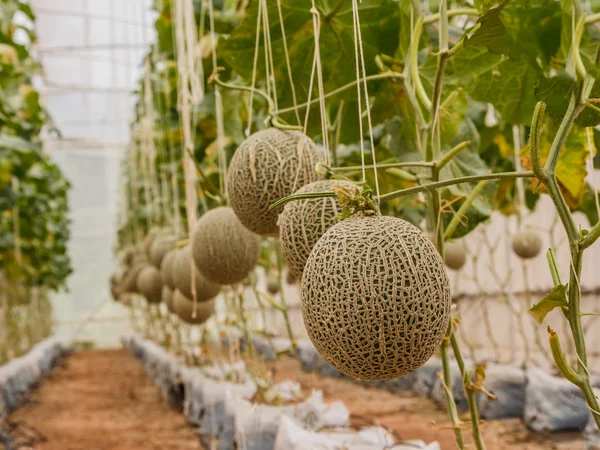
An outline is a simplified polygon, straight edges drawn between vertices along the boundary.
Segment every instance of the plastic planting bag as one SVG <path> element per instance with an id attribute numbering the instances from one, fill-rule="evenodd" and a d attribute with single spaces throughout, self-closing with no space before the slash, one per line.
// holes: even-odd
<path id="1" fill-rule="evenodd" d="M 235 411 L 235 432 L 237 448 L 241 450 L 270 450 L 274 449 L 280 422 L 282 417 L 292 418 L 304 428 L 311 430 L 315 430 L 326 427 L 342 427 L 349 421 L 349 414 L 347 408 L 339 401 L 327 404 L 323 400 L 322 391 L 314 391 L 308 399 L 300 403 L 277 406 L 251 404 L 249 401 L 237 397 L 232 399 L 233 403 L 230 408 Z"/>
<path id="2" fill-rule="evenodd" d="M 485 388 L 498 397 L 495 400 L 484 394 L 477 395 L 477 402 L 482 419 L 520 418 L 524 416 L 527 379 L 525 371 L 517 367 L 501 365 L 491 365 L 486 368 L 486 373 Z"/>
<path id="3" fill-rule="evenodd" d="M 581 431 L 586 427 L 590 414 L 585 401 L 579 389 L 567 380 L 552 376 L 539 369 L 532 369 L 527 372 L 528 382 L 526 389 L 524 417 L 525 423 L 528 427 L 537 432 L 547 431 L 551 432 L 572 430 Z"/>
<path id="4" fill-rule="evenodd" d="M 308 430 L 295 420 L 284 415 L 281 419 L 275 443 L 274 450 L 388 450 L 392 449 L 399 450 L 441 450 L 437 442 L 427 445 L 422 441 L 410 441 L 403 443 L 395 443 L 393 436 L 382 427 L 368 427 L 357 430 L 346 428 L 340 428 L 323 432 Z"/>

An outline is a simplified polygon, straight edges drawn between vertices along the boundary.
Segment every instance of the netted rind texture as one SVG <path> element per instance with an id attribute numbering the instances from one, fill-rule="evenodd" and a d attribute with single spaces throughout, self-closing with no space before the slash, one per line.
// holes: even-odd
<path id="1" fill-rule="evenodd" d="M 540 253 L 542 246 L 542 240 L 540 235 L 536 230 L 525 229 L 515 234 L 512 239 L 512 246 L 515 253 L 520 257 L 524 259 L 528 259 L 535 258 Z"/>
<path id="2" fill-rule="evenodd" d="M 330 228 L 340 221 L 334 218 L 343 211 L 336 198 L 318 198 L 289 202 L 284 208 L 279 219 L 281 250 L 290 270 L 297 278 L 301 277 L 307 260 L 313 248 L 322 235 Z M 356 185 L 348 181 L 332 180 L 321 180 L 309 184 L 299 189 L 295 194 L 332 191 L 332 186 L 338 184 L 348 187 L 355 187 Z"/>
<path id="3" fill-rule="evenodd" d="M 150 258 L 151 262 L 155 267 L 160 268 L 163 259 L 168 252 L 173 249 L 176 243 L 176 238 L 171 236 L 157 237 L 153 242 L 151 247 Z"/>
<path id="4" fill-rule="evenodd" d="M 173 263 L 172 274 L 175 288 L 179 290 L 186 298 L 193 298 L 192 289 L 192 274 L 191 270 L 194 266 L 195 274 L 196 298 L 198 302 L 203 302 L 214 298 L 219 294 L 221 287 L 220 285 L 210 282 L 196 269 L 191 260 L 191 249 L 189 245 L 178 251 Z"/>
<path id="5" fill-rule="evenodd" d="M 186 297 L 177 289 L 173 294 L 172 303 L 174 313 L 183 321 L 189 324 L 199 325 L 205 322 L 213 315 L 215 308 L 215 304 L 214 300 L 203 302 L 198 302 L 196 306 L 196 313 L 195 318 L 193 313 L 194 309 L 193 301 Z"/>
<path id="6" fill-rule="evenodd" d="M 270 205 L 282 198 L 290 195 L 301 187 L 319 179 L 314 166 L 320 161 L 315 144 L 309 137 L 298 131 L 285 131 L 274 128 L 268 128 L 252 135 L 239 146 L 232 159 L 227 178 L 229 198 L 232 207 L 242 224 L 255 233 L 265 236 L 276 237 L 279 232 L 277 224 L 279 210 L 268 211 Z"/>
<path id="7" fill-rule="evenodd" d="M 449 281 L 441 257 L 431 242 L 419 229 L 402 219 L 381 216 L 363 217 L 357 216 L 336 224 L 325 233 L 313 249 L 305 267 L 302 280 L 302 314 L 309 337 L 321 355 L 341 372 L 358 379 L 381 380 L 396 378 L 411 373 L 423 365 L 441 345 L 449 323 L 451 300 Z"/>
<path id="8" fill-rule="evenodd" d="M 198 269 L 207 280 L 223 285 L 235 284 L 244 280 L 255 267 L 259 259 L 261 247 L 261 241 L 260 237 L 242 225 L 232 208 L 226 207 L 220 207 L 212 210 L 203 215 L 197 223 L 192 235 L 192 256 Z"/>
<path id="9" fill-rule="evenodd" d="M 450 269 L 455 270 L 459 270 L 465 265 L 467 258 L 466 250 L 464 248 L 460 243 L 454 242 L 447 242 L 444 247 L 444 260 L 446 264 Z"/>
<path id="10" fill-rule="evenodd" d="M 168 286 L 172 290 L 175 288 L 172 274 L 174 261 L 178 251 L 178 249 L 171 249 L 165 256 L 161 262 L 160 271 L 162 280 L 164 285 Z"/>

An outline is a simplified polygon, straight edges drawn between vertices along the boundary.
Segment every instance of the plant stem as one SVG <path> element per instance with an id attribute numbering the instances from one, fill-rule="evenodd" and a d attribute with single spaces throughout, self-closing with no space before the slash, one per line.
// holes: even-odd
<path id="1" fill-rule="evenodd" d="M 599 403 L 593 392 L 587 367 L 587 355 L 584 330 L 582 326 L 580 305 L 581 299 L 580 283 L 584 247 L 580 248 L 580 236 L 570 211 L 560 190 L 556 177 L 556 169 L 560 152 L 566 141 L 576 118 L 583 107 L 583 103 L 573 94 L 566 114 L 554 139 L 546 165 L 543 169 L 540 164 L 539 151 L 539 142 L 544 113 L 545 105 L 541 102 L 537 104 L 532 125 L 531 138 L 531 160 L 533 170 L 540 182 L 546 186 L 568 238 L 571 255 L 570 278 L 568 288 L 568 297 L 569 303 L 567 315 L 573 338 L 578 359 L 577 385 L 580 389 L 599 429 L 600 425 Z M 571 381 L 576 379 L 561 360 L 562 350 L 558 352 L 559 348 L 558 337 L 551 333 L 550 342 L 555 361 L 562 374 Z"/>
<path id="2" fill-rule="evenodd" d="M 451 339 L 452 329 L 452 321 L 451 319 L 448 329 L 446 337 L 440 349 L 443 369 L 443 376 L 444 390 L 448 414 L 452 423 L 452 426 L 455 436 L 456 445 L 458 449 L 463 450 L 464 446 L 463 438 L 461 428 L 461 422 L 459 418 L 454 398 L 452 392 L 452 379 L 450 361 L 448 353 L 448 340 Z"/>
<path id="3" fill-rule="evenodd" d="M 597 14 L 588 15 L 586 18 L 585 23 L 589 25 L 597 22 L 600 22 L 600 13 L 595 13 Z"/>
<path id="4" fill-rule="evenodd" d="M 457 338 L 453 330 L 451 330 L 451 343 L 459 369 L 461 373 L 464 388 L 470 412 L 472 428 L 472 435 L 478 450 L 485 450 L 485 446 L 480 429 L 480 418 L 476 401 L 476 394 L 469 375 L 466 369 L 464 359 L 461 354 Z"/>
<path id="5" fill-rule="evenodd" d="M 373 81 L 387 79 L 405 79 L 404 75 L 400 73 L 391 71 L 379 74 L 367 76 L 349 83 L 331 92 L 324 94 L 323 98 L 325 99 L 342 93 L 356 87 L 359 82 L 363 83 L 366 81 Z M 297 105 L 297 109 L 306 108 L 309 104 L 312 105 L 318 103 L 321 98 L 316 98 L 309 102 Z M 294 111 L 294 106 L 273 111 L 277 115 Z"/>
<path id="6" fill-rule="evenodd" d="M 479 16 L 479 11 L 474 8 L 458 8 L 454 9 L 447 10 L 448 17 L 452 17 L 461 15 L 474 16 Z M 439 12 L 435 14 L 427 15 L 424 19 L 424 24 L 427 25 L 432 24 L 439 21 L 440 16 Z"/>
<path id="7" fill-rule="evenodd" d="M 423 185 L 400 190 L 396 191 L 380 196 L 379 201 L 381 202 L 385 202 L 404 196 L 427 191 L 435 191 L 441 188 L 463 183 L 483 181 L 484 180 L 510 179 L 517 178 L 531 178 L 535 176 L 532 171 L 524 171 L 520 172 L 508 172 L 494 173 L 479 175 L 468 176 L 455 179 L 429 183 Z"/>
<path id="8" fill-rule="evenodd" d="M 472 141 L 466 141 L 457 145 L 445 154 L 436 164 L 439 171 L 440 171 L 458 154 L 469 147 Z"/>
<path id="9" fill-rule="evenodd" d="M 399 162 L 397 163 L 378 164 L 376 169 L 382 169 L 404 167 L 411 167 L 430 168 L 435 167 L 435 162 Z M 350 166 L 346 167 L 340 167 L 326 168 L 332 172 L 351 172 L 358 171 L 362 170 L 363 166 Z M 363 169 L 374 169 L 374 165 L 365 165 Z"/>
<path id="10" fill-rule="evenodd" d="M 600 219 L 593 227 L 585 237 L 580 241 L 579 246 L 579 250 L 583 250 L 589 247 L 595 243 L 600 237 Z"/>
<path id="11" fill-rule="evenodd" d="M 567 111 L 561 123 L 551 147 L 545 167 L 546 170 L 550 172 L 554 172 L 557 166 L 560 153 L 570 132 L 576 118 L 582 109 L 583 105 L 578 105 L 576 92 L 572 94 Z"/>
<path id="12" fill-rule="evenodd" d="M 481 192 L 484 189 L 488 182 L 487 180 L 482 180 L 477 185 L 469 195 L 456 213 L 446 228 L 444 234 L 444 239 L 449 239 L 453 234 L 457 227 L 460 223 L 462 219 L 468 211 L 473 203 Z"/>
<path id="13" fill-rule="evenodd" d="M 417 96 L 427 110 L 432 111 L 432 103 L 427 94 L 422 83 L 419 73 L 418 57 L 419 43 L 423 26 L 423 16 L 420 16 L 416 23 L 413 31 L 411 37 L 410 62 L 410 72 L 413 85 Z"/>
<path id="14" fill-rule="evenodd" d="M 286 327 L 287 332 L 290 342 L 294 356 L 298 356 L 298 350 L 292 328 L 290 320 L 287 306 L 284 291 L 284 287 L 282 281 L 282 272 L 283 266 L 281 254 L 279 247 L 276 243 L 275 247 L 279 277 L 279 282 L 282 312 L 284 319 Z"/>

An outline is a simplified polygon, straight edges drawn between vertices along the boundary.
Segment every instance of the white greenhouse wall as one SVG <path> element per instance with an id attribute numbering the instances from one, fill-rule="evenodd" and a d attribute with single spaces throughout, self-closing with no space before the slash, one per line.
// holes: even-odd
<path id="1" fill-rule="evenodd" d="M 43 66 L 43 74 L 35 81 L 62 137 L 46 136 L 45 147 L 62 169 L 73 186 L 70 196 L 72 235 L 69 249 L 75 271 L 68 281 L 69 291 L 55 295 L 53 301 L 57 333 L 66 338 L 94 341 L 98 346 L 116 346 L 121 335 L 129 330 L 129 312 L 110 298 L 108 280 L 115 266 L 113 251 L 117 227 L 119 165 L 129 136 L 129 126 L 135 101 L 134 90 L 141 73 L 140 65 L 149 45 L 155 38 L 153 24 L 156 15 L 150 10 L 151 0 L 33 0 L 32 5 L 37 17 L 38 40 L 35 51 Z"/>

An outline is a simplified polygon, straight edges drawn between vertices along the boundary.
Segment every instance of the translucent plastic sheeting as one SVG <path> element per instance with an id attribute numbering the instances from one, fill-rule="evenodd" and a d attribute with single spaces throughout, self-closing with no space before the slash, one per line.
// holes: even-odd
<path id="1" fill-rule="evenodd" d="M 69 250 L 75 272 L 68 281 L 69 292 L 57 294 L 53 298 L 54 318 L 59 336 L 69 339 L 93 341 L 98 346 L 118 346 L 118 337 L 129 331 L 128 311 L 111 300 L 108 281 L 115 266 L 113 252 L 117 228 L 119 166 L 129 137 L 129 124 L 133 116 L 137 83 L 142 73 L 142 61 L 155 37 L 154 26 L 155 14 L 151 9 L 152 0 L 32 0 L 31 4 L 37 17 L 36 28 L 38 35 L 35 51 L 43 66 L 43 74 L 34 81 L 42 96 L 44 102 L 62 136 L 47 135 L 45 149 L 59 165 L 73 185 L 70 195 L 72 234 Z"/>

